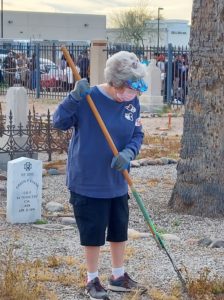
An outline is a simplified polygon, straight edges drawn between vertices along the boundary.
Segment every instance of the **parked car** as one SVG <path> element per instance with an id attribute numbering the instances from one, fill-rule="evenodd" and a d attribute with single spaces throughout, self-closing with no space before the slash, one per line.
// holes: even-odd
<path id="1" fill-rule="evenodd" d="M 48 59 L 40 58 L 40 63 L 41 81 L 41 85 L 42 89 L 46 89 L 47 90 L 51 89 L 56 88 L 59 86 L 60 86 L 60 70 L 58 66 L 55 63 Z"/>
<path id="2" fill-rule="evenodd" d="M 58 68 L 56 64 L 52 61 L 48 59 L 42 58 L 40 58 L 40 69 L 41 73 L 47 73 L 50 71 L 48 70 L 54 69 L 56 70 Z"/>

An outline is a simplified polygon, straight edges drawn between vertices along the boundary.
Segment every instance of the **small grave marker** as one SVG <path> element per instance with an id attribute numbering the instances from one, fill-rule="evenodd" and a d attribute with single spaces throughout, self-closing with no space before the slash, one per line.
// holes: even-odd
<path id="1" fill-rule="evenodd" d="M 41 218 L 42 187 L 42 161 L 28 158 L 24 157 L 20 157 L 20 158 L 12 160 L 8 162 L 7 181 L 7 221 L 13 224 L 16 223 L 31 223 L 36 221 Z"/>

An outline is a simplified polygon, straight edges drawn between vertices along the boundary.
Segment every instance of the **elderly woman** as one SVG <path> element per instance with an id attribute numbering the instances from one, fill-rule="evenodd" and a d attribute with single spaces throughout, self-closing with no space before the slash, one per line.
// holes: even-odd
<path id="1" fill-rule="evenodd" d="M 67 185 L 70 192 L 70 202 L 73 206 L 80 237 L 81 245 L 84 246 L 87 269 L 87 279 L 86 292 L 91 299 L 109 299 L 106 291 L 100 283 L 98 276 L 98 260 L 101 246 L 105 244 L 105 236 L 110 245 L 111 252 L 112 272 L 109 282 L 109 289 L 113 291 L 130 291 L 139 287 L 138 283 L 131 279 L 124 269 L 124 255 L 127 238 L 129 214 L 128 201 L 129 197 L 127 184 L 122 174 L 123 169 L 129 169 L 130 161 L 138 155 L 143 139 L 143 134 L 140 119 L 140 108 L 138 96 L 142 92 L 146 91 L 147 87 L 143 79 L 145 75 L 145 66 L 141 64 L 135 54 L 124 51 L 120 51 L 107 60 L 105 71 L 105 83 L 90 88 L 87 80 L 83 79 L 77 82 L 74 88 L 58 107 L 54 114 L 54 127 L 64 130 L 74 127 L 73 135 L 69 147 L 67 169 Z M 90 94 L 119 152 L 118 156 L 114 157 L 95 118 L 85 98 L 86 94 Z"/>

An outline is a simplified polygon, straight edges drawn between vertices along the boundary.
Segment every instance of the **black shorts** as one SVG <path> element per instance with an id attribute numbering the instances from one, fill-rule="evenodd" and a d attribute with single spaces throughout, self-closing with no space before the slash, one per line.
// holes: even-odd
<path id="1" fill-rule="evenodd" d="M 74 213 L 79 231 L 81 245 L 86 246 L 101 246 L 105 244 L 105 236 L 107 232 L 106 240 L 112 242 L 122 242 L 127 240 L 128 226 L 129 214 L 129 210 L 128 203 L 129 195 L 125 194 L 124 196 L 113 198 L 92 198 L 84 196 L 71 192 L 70 199 L 70 203 L 73 205 Z"/>

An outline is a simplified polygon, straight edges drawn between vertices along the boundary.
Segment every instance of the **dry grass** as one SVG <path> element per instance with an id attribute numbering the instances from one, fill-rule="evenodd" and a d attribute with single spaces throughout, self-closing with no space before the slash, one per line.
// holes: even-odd
<path id="1" fill-rule="evenodd" d="M 204 269 L 200 271 L 196 277 L 189 274 L 189 273 L 185 268 L 186 275 L 187 293 L 183 291 L 179 283 L 174 286 L 170 287 L 170 292 L 165 292 L 156 288 L 152 288 L 148 287 L 147 295 L 149 300 L 209 300 L 224 300 L 224 279 L 217 276 L 211 277 L 209 269 Z M 131 293 L 124 296 L 123 300 L 142 300 L 141 295 L 139 291 Z"/>
<path id="2" fill-rule="evenodd" d="M 13 254 L 13 248 L 10 248 L 6 256 L 1 258 L 0 262 L 1 266 L 0 281 L 0 294 L 2 300 L 38 300 L 45 297 L 50 291 L 46 290 L 44 286 L 41 283 L 30 280 L 25 263 L 19 263 L 15 261 Z M 58 298 L 51 298 L 51 300 L 56 299 Z"/>
<path id="3" fill-rule="evenodd" d="M 160 136 L 150 135 L 146 133 L 145 132 L 144 142 L 142 143 L 146 146 L 142 148 L 142 149 L 140 154 L 138 158 L 155 158 L 168 157 L 172 158 L 177 159 L 179 158 L 180 146 L 180 141 L 181 137 L 179 136 Z"/>
<path id="4" fill-rule="evenodd" d="M 214 300 L 218 299 L 220 300 L 224 300 L 224 278 L 215 275 L 213 276 L 211 275 L 211 271 L 207 268 L 203 269 L 198 272 L 198 276 L 196 279 L 189 276 L 187 271 L 187 277 L 188 293 L 191 298 L 197 300 Z"/>
<path id="5" fill-rule="evenodd" d="M 0 260 L 0 300 L 57 300 L 58 296 L 53 290 L 59 285 L 76 287 L 78 289 L 83 289 L 86 283 L 86 268 L 79 260 L 69 256 L 52 256 L 48 257 L 43 260 L 37 259 L 33 261 L 22 261 L 14 255 L 15 249 L 12 245 L 6 254 L 1 253 Z M 148 299 L 153 300 L 183 300 L 187 299 L 196 300 L 224 300 L 224 278 L 216 276 L 212 277 L 209 269 L 204 269 L 199 272 L 197 276 L 192 276 L 185 267 L 184 269 L 187 286 L 187 292 L 188 296 L 182 292 L 180 285 L 170 287 L 170 292 L 166 292 L 148 286 Z M 141 295 L 138 290 L 124 295 L 123 300 L 141 300 Z M 135 255 L 134 249 L 130 247 L 126 249 L 125 258 L 126 260 Z M 102 252 L 109 253 L 109 248 L 105 248 Z M 103 274 L 100 279 L 105 279 Z"/>
<path id="6" fill-rule="evenodd" d="M 3 300 L 57 300 L 58 296 L 46 286 L 50 283 L 68 286 L 74 285 L 78 287 L 85 287 L 86 269 L 77 259 L 69 256 L 62 257 L 52 256 L 48 257 L 44 260 L 37 259 L 33 261 L 27 261 L 29 260 L 22 261 L 14 255 L 15 250 L 14 246 L 10 246 L 5 256 L 2 252 L 0 259 L 0 299 Z M 66 267 L 66 273 L 59 268 Z"/>
<path id="7" fill-rule="evenodd" d="M 79 259 L 69 256 L 53 256 L 47 257 L 43 260 L 37 259 L 33 261 L 27 261 L 29 260 L 22 261 L 14 255 L 16 249 L 14 245 L 11 245 L 8 249 L 6 254 L 0 253 L 0 300 L 57 300 L 58 298 L 55 292 L 51 291 L 48 286 L 50 282 L 53 290 L 55 285 L 74 286 L 81 289 L 85 287 L 86 283 L 86 266 L 80 263 Z M 125 254 L 125 260 L 129 260 L 135 253 L 132 247 L 127 247 Z M 109 248 L 105 248 L 102 252 L 109 252 Z M 103 274 L 101 278 L 104 278 Z"/>
<path id="8" fill-rule="evenodd" d="M 161 181 L 160 179 L 156 178 L 149 178 L 151 179 L 147 180 L 145 184 L 149 187 L 154 187 L 158 185 Z"/>

